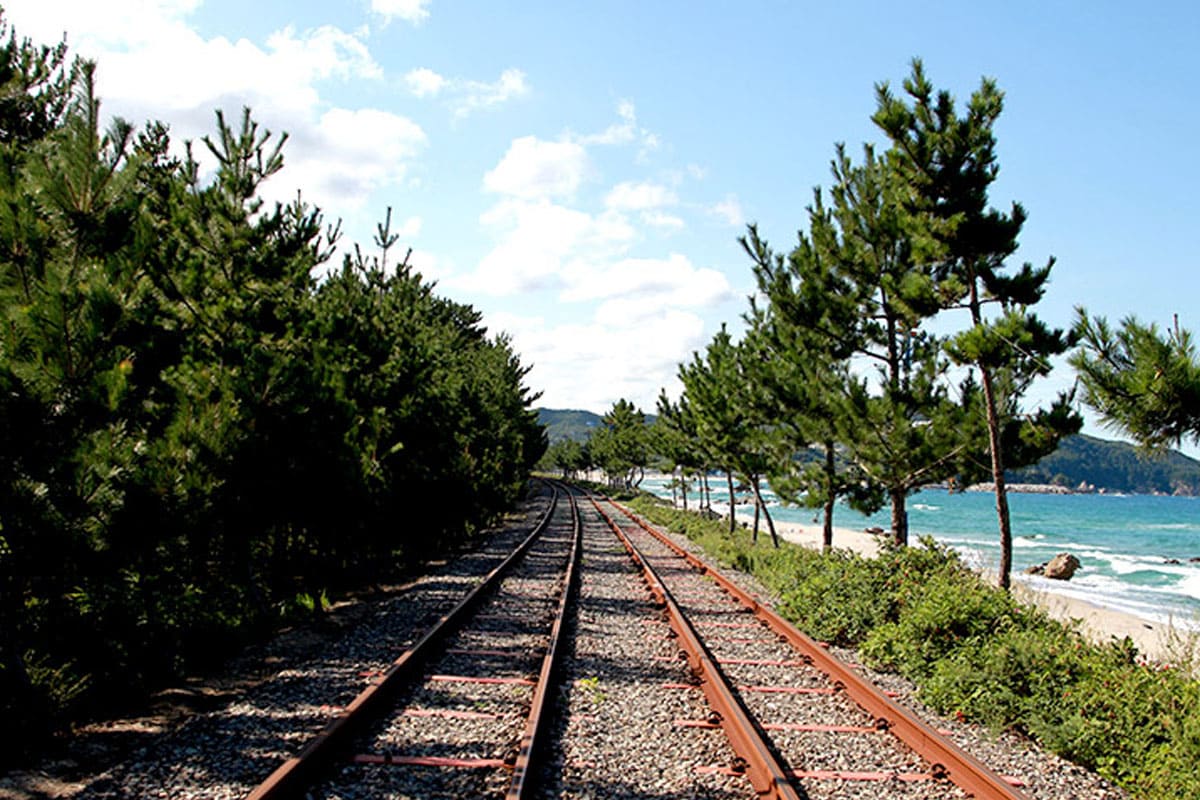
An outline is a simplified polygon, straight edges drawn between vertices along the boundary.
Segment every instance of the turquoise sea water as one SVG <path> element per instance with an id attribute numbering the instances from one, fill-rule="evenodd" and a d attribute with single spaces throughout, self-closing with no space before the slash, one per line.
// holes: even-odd
<path id="1" fill-rule="evenodd" d="M 1009 493 L 1014 539 L 1014 578 L 1038 590 L 1065 595 L 1160 622 L 1170 620 L 1183 627 L 1200 628 L 1200 562 L 1188 562 L 1200 556 L 1200 498 L 1097 494 L 1055 495 Z M 910 537 L 927 534 L 957 550 L 974 567 L 994 570 L 998 567 L 999 553 L 994 495 L 984 492 L 951 494 L 943 490 L 923 490 L 909 499 Z M 1059 552 L 1071 552 L 1079 558 L 1083 567 L 1068 583 L 1021 574 L 1027 566 L 1043 563 Z M 869 518 L 839 506 L 834 517 L 837 526 L 862 530 L 868 526 L 891 527 L 888 508 Z M 791 522 L 814 525 L 814 510 L 781 506 L 768 494 L 772 516 Z M 646 479 L 642 488 L 670 498 L 664 479 Z M 721 481 L 712 483 L 714 504 L 728 501 Z"/>

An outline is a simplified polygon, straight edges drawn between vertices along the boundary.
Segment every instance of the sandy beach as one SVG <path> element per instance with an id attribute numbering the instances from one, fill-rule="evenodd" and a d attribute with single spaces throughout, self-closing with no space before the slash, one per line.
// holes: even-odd
<path id="1" fill-rule="evenodd" d="M 1129 636 L 1142 654 L 1149 659 L 1162 663 L 1168 663 L 1179 658 L 1181 645 L 1169 626 L 1156 621 L 1147 620 L 1134 615 L 1101 607 L 1073 598 L 1046 592 L 1038 592 L 1018 583 L 1014 583 L 1014 595 L 1021 601 L 1039 606 L 1053 618 L 1064 621 L 1077 620 L 1082 633 L 1094 642 L 1102 643 Z M 850 550 L 869 557 L 876 555 L 879 550 L 879 538 L 864 531 L 835 526 L 833 546 Z M 819 549 L 822 542 L 822 529 L 820 525 L 808 525 L 776 521 L 775 527 L 781 537 L 798 545 Z M 739 518 L 749 523 L 752 519 L 739 514 Z"/>

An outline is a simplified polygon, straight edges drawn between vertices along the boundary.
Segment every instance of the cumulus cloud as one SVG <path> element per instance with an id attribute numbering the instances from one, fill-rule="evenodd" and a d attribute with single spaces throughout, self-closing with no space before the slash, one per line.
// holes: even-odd
<path id="1" fill-rule="evenodd" d="M 521 198 L 532 199 L 573 196 L 590 169 L 586 150 L 578 143 L 567 141 L 545 141 L 532 136 L 515 139 L 509 149 L 496 167 L 485 174 L 483 184 L 487 191 Z"/>
<path id="2" fill-rule="evenodd" d="M 84 0 L 45 0 L 5 11 L 20 33 L 46 42 L 59 38 L 63 24 L 69 24 L 72 51 L 98 61 L 97 82 L 105 113 L 121 115 L 135 122 L 157 118 L 169 123 L 176 144 L 214 132 L 214 109 L 224 109 L 229 122 L 236 125 L 241 107 L 250 107 L 262 128 L 291 134 L 284 152 L 287 168 L 264 186 L 266 199 L 289 201 L 301 186 L 307 199 L 339 216 L 362 207 L 370 192 L 382 186 L 407 179 L 409 169 L 426 144 L 426 135 L 414 121 L 383 110 L 342 108 L 331 102 L 326 83 L 381 79 L 383 71 L 370 52 L 364 31 L 348 32 L 330 24 L 303 30 L 288 26 L 269 35 L 263 42 L 202 36 L 189 25 L 188 16 L 199 4 L 198 0 Z"/>
<path id="3" fill-rule="evenodd" d="M 656 210 L 642 212 L 641 217 L 643 223 L 664 232 L 671 233 L 676 232 L 683 229 L 686 225 L 683 219 L 675 215 Z"/>
<path id="4" fill-rule="evenodd" d="M 727 195 L 724 200 L 715 204 L 709 208 L 710 215 L 722 220 L 728 225 L 738 227 L 744 224 L 745 218 L 742 209 L 738 200 L 733 194 Z"/>
<path id="5" fill-rule="evenodd" d="M 419 98 L 430 96 L 437 96 L 447 84 L 447 79 L 429 68 L 419 68 L 409 71 L 404 78 L 405 82 L 412 94 Z"/>
<path id="6" fill-rule="evenodd" d="M 430 69 L 422 67 L 409 71 L 405 76 L 405 83 L 412 94 L 419 98 L 444 96 L 447 105 L 455 118 L 462 119 L 478 111 L 492 109 L 529 93 L 529 86 L 525 73 L 519 69 L 511 68 L 504 70 L 495 82 L 487 82 L 445 77 Z"/>
<path id="7" fill-rule="evenodd" d="M 415 24 L 419 24 L 429 17 L 429 0 L 370 0 L 370 7 L 372 11 L 384 17 L 387 22 L 397 18 Z"/>
<path id="8" fill-rule="evenodd" d="M 650 151 L 658 148 L 660 144 L 657 135 L 639 126 L 634 104 L 626 99 L 618 103 L 616 111 L 620 121 L 612 124 L 601 132 L 572 137 L 578 142 L 585 145 L 625 145 L 635 143 L 639 144 L 639 158 L 643 157 Z"/>
<path id="9" fill-rule="evenodd" d="M 603 299 L 621 299 L 632 302 L 645 302 L 651 307 L 708 307 L 729 299 L 732 290 L 724 274 L 714 269 L 698 268 L 684 255 L 673 253 L 665 258 L 627 258 L 581 270 L 578 264 L 570 265 L 565 279 L 568 286 L 561 297 L 565 301 L 581 301 Z"/>
<path id="10" fill-rule="evenodd" d="M 635 231 L 622 216 L 608 212 L 594 215 L 542 199 L 536 200 L 511 198 L 496 205 L 481 217 L 482 225 L 498 242 L 481 260 L 475 271 L 456 279 L 454 286 L 493 295 L 504 296 L 542 289 L 562 291 L 564 277 L 588 270 L 583 263 L 588 259 L 613 258 L 623 251 L 635 236 Z"/>
<path id="11" fill-rule="evenodd" d="M 605 198 L 605 205 L 609 208 L 621 210 L 647 210 L 676 205 L 678 201 L 677 195 L 668 187 L 648 182 L 622 182 L 614 187 Z"/>
<path id="12" fill-rule="evenodd" d="M 320 205 L 334 209 L 339 213 L 357 211 L 363 208 L 371 192 L 378 188 L 403 181 L 413 160 L 426 145 L 427 139 L 421 128 L 406 118 L 388 112 L 372 109 L 354 110 L 332 109 L 321 115 L 313 131 L 298 146 L 287 151 L 287 164 L 278 186 L 270 185 L 264 193 L 270 199 L 286 199 L 294 194 L 295 186 L 303 187 Z"/>
<path id="13" fill-rule="evenodd" d="M 677 393 L 677 364 L 703 345 L 705 337 L 703 320 L 692 312 L 660 308 L 657 314 L 641 320 L 635 328 L 619 315 L 606 315 L 582 323 L 552 324 L 544 318 L 507 314 L 490 314 L 486 321 L 492 329 L 509 331 L 524 364 L 532 366 L 527 380 L 532 390 L 544 392 L 539 404 L 547 407 L 581 407 L 603 412 L 620 398 L 630 399 L 645 412 L 653 412 L 660 387 Z"/>
<path id="14" fill-rule="evenodd" d="M 529 90 L 525 75 L 520 69 L 507 69 L 500 76 L 497 81 L 490 83 L 474 81 L 467 81 L 455 87 L 456 95 L 450 102 L 450 106 L 455 116 L 462 119 L 477 111 L 494 108 L 511 100 L 526 95 Z"/>

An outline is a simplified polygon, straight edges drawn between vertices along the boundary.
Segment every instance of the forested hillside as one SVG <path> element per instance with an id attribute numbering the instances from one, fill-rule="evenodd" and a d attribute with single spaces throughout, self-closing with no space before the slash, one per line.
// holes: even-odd
<path id="1" fill-rule="evenodd" d="M 214 135 L 178 153 L 163 125 L 114 122 L 103 131 L 92 65 L 70 62 L 64 47 L 39 47 L 9 35 L 0 26 L 0 275 L 0 699 L 6 756 L 69 714 L 224 653 L 243 631 L 320 604 L 324 591 L 385 576 L 455 543 L 493 518 L 522 492 L 529 467 L 546 447 L 523 382 L 526 371 L 504 337 L 489 336 L 474 309 L 434 294 L 431 284 L 391 255 L 397 238 L 381 224 L 372 258 L 356 253 L 321 279 L 338 237 L 319 210 L 300 202 L 270 208 L 258 197 L 261 183 L 284 166 L 283 141 L 245 115 L 230 121 L 218 115 Z M 203 179 L 192 149 L 211 152 L 217 169 Z"/>
<path id="2" fill-rule="evenodd" d="M 537 411 L 539 423 L 546 428 L 549 442 L 553 443 L 564 440 L 576 441 L 581 443 L 587 441 L 593 431 L 600 425 L 601 417 L 591 412 L 583 410 L 559 410 L 540 408 Z"/>
<path id="3" fill-rule="evenodd" d="M 1017 482 L 1057 484 L 1075 489 L 1082 483 L 1101 489 L 1129 493 L 1156 493 L 1200 495 L 1200 463 L 1174 450 L 1158 455 L 1148 454 L 1127 443 L 1100 439 L 1082 434 L 1064 439 L 1057 451 L 1044 458 L 1037 464 L 1012 473 L 1012 479 Z"/>

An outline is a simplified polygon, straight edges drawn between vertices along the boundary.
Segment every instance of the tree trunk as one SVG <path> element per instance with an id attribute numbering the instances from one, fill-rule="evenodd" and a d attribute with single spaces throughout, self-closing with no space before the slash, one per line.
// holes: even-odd
<path id="1" fill-rule="evenodd" d="M 733 534 L 736 526 L 735 519 L 736 504 L 734 494 L 734 486 L 732 472 L 727 469 L 727 479 L 729 498 L 729 535 Z"/>
<path id="2" fill-rule="evenodd" d="M 826 493 L 824 505 L 823 544 L 823 552 L 829 552 L 833 547 L 833 518 L 835 502 L 835 453 L 833 441 L 826 441 L 825 446 L 825 456 Z"/>
<path id="3" fill-rule="evenodd" d="M 683 510 L 688 511 L 688 489 L 687 474 L 685 470 L 681 469 L 680 472 L 681 477 L 680 480 L 680 493 L 681 491 Z"/>
<path id="4" fill-rule="evenodd" d="M 754 517 L 753 524 L 752 543 L 756 544 L 759 531 L 760 516 L 761 504 L 757 497 L 757 493 L 755 490 Z"/>
<path id="5" fill-rule="evenodd" d="M 778 550 L 779 544 L 778 535 L 768 508 L 761 495 L 759 483 L 759 479 L 756 475 L 752 480 L 752 484 L 756 499 L 756 528 L 757 526 L 757 509 L 761 508 L 767 523 L 773 546 Z"/>
<path id="6" fill-rule="evenodd" d="M 891 503 L 892 529 L 895 544 L 900 547 L 905 547 L 908 543 L 908 523 L 906 507 L 907 490 L 902 489 L 898 490 L 891 490 L 889 494 Z"/>
<path id="7" fill-rule="evenodd" d="M 1000 444 L 1000 431 L 998 414 L 996 407 L 991 371 L 981 367 L 981 380 L 985 401 L 989 439 L 989 445 L 1000 536 L 1000 557 L 998 586 L 1006 591 L 1010 588 L 1012 564 L 1012 534 L 1003 463 L 1003 455 Z"/>

